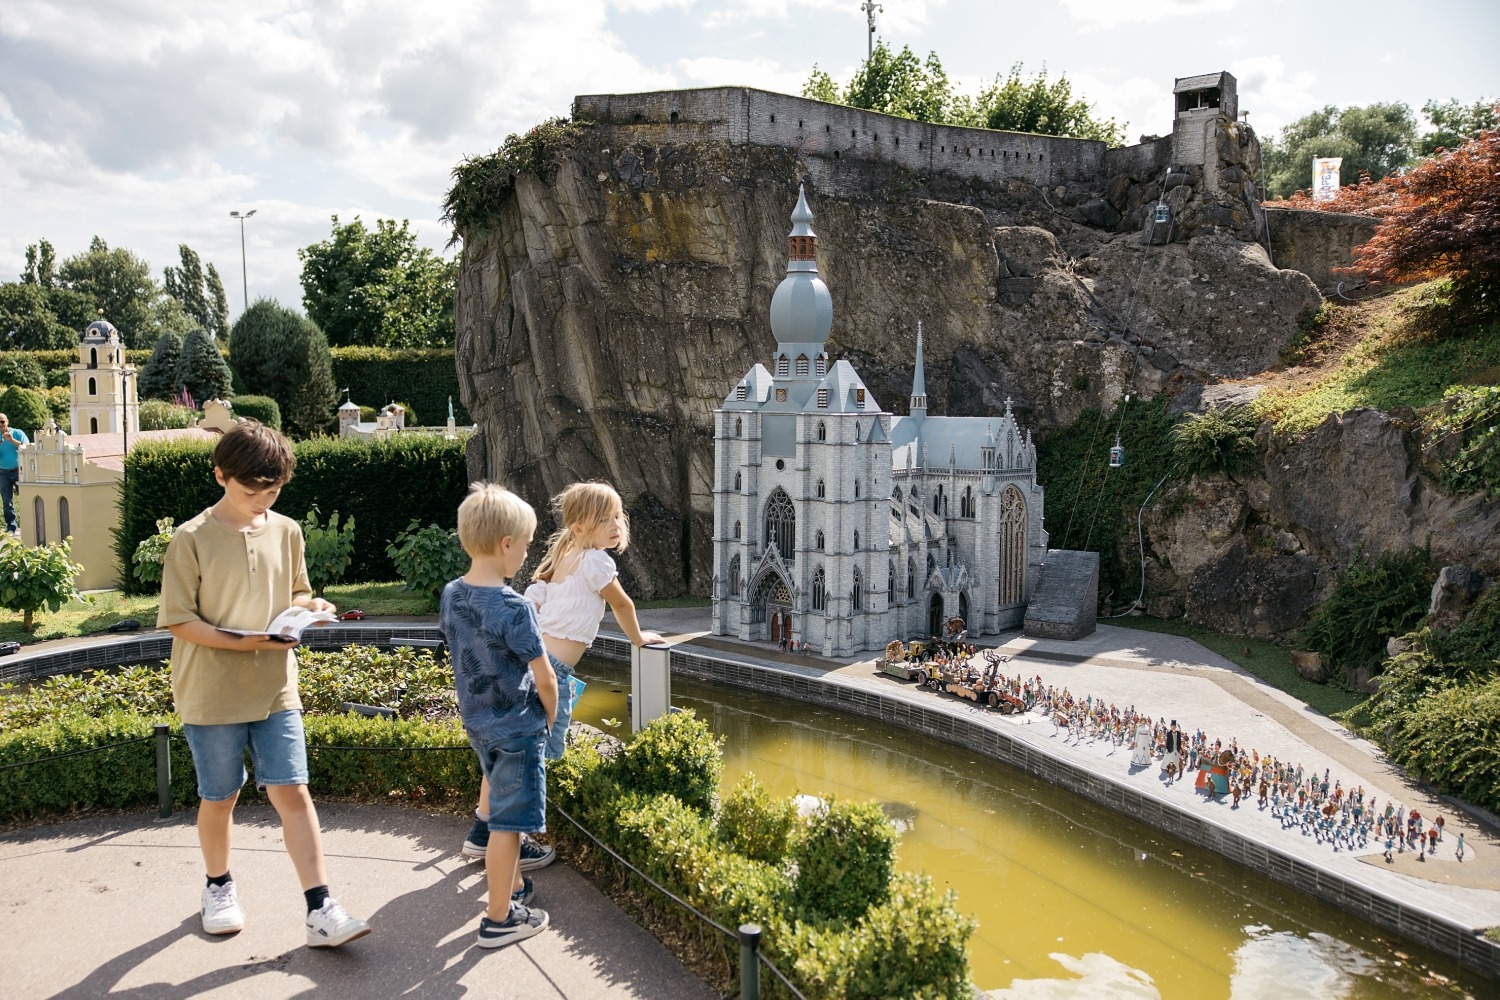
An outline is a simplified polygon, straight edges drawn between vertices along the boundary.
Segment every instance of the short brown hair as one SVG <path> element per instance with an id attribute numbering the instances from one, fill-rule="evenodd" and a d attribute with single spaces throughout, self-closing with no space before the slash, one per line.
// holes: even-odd
<path id="1" fill-rule="evenodd" d="M 213 451 L 213 464 L 224 476 L 245 485 L 262 488 L 285 483 L 292 478 L 296 460 L 290 441 L 278 431 L 253 419 L 244 419 L 224 434 Z"/>

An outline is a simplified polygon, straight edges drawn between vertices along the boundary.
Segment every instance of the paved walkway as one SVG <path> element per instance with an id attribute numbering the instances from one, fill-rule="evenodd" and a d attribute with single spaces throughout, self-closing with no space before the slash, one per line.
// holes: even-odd
<path id="1" fill-rule="evenodd" d="M 562 862 L 537 873 L 538 904 L 552 913 L 552 931 L 494 954 L 472 946 L 484 892 L 483 867 L 462 861 L 456 849 L 466 827 L 461 818 L 400 808 L 325 803 L 321 807 L 333 887 L 351 911 L 371 917 L 376 933 L 334 953 L 304 948 L 299 893 L 267 806 L 241 807 L 234 866 L 250 920 L 244 933 L 221 939 L 201 934 L 195 907 L 202 872 L 189 813 L 159 824 L 148 816 L 100 817 L 0 834 L 0 969 L 5 970 L 4 995 L 82 997 L 295 997 L 318 991 L 341 996 L 712 997 L 663 947 Z M 1106 626 L 1078 642 L 1030 639 L 1014 632 L 997 638 L 1001 651 L 1014 657 L 1007 671 L 1148 712 L 1322 772 L 1325 767 L 1345 784 L 1449 820 L 1439 854 L 1421 863 L 1409 852 L 1387 866 L 1376 848 L 1350 855 L 1281 828 L 1264 810 L 1205 800 L 1187 780 L 1168 785 L 1156 767 L 1131 770 L 1126 747 L 1071 742 L 1038 714 L 1005 717 L 876 673 L 871 659 L 851 662 L 777 652 L 767 644 L 708 637 L 706 607 L 642 611 L 643 626 L 712 650 L 925 704 L 940 698 L 1054 755 L 1117 775 L 1147 793 L 1446 919 L 1475 929 L 1500 925 L 1500 837 L 1482 818 L 1464 815 L 1411 783 L 1367 743 L 1188 638 Z M 1451 852 L 1459 831 L 1466 835 L 1467 859 L 1460 864 Z"/>

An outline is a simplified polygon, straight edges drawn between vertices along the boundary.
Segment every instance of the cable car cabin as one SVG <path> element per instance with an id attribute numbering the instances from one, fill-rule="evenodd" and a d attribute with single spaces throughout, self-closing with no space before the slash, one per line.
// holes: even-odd
<path id="1" fill-rule="evenodd" d="M 1154 218 L 1154 222 L 1158 224 L 1164 224 L 1170 221 L 1170 207 L 1164 203 L 1160 203 L 1155 207 Z"/>
<path id="2" fill-rule="evenodd" d="M 1125 450 L 1122 445 L 1117 442 L 1109 451 L 1109 467 L 1116 468 L 1123 466 L 1125 458 Z"/>

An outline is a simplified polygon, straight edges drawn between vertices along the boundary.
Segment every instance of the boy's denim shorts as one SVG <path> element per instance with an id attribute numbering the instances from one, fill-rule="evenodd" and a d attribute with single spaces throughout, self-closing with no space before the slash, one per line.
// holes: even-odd
<path id="1" fill-rule="evenodd" d="M 206 801 L 216 802 L 231 799 L 246 782 L 248 776 L 244 766 L 244 754 L 248 745 L 258 788 L 273 785 L 306 785 L 309 781 L 304 727 L 301 710 L 290 710 L 270 714 L 266 719 L 254 722 L 208 725 L 184 724 L 184 732 L 194 760 L 199 796 Z"/>
<path id="2" fill-rule="evenodd" d="M 471 744 L 478 755 L 481 768 L 489 782 L 489 811 L 488 828 L 495 832 L 545 833 L 545 816 L 546 788 L 544 750 L 547 739 L 546 731 L 534 735 L 481 742 L 471 738 Z"/>
<path id="3" fill-rule="evenodd" d="M 573 670 L 556 657 L 549 654 L 549 658 L 557 679 L 558 695 L 556 717 L 547 739 L 545 755 L 548 760 L 560 759 L 564 755 L 567 733 L 570 725 L 573 705 Z"/>

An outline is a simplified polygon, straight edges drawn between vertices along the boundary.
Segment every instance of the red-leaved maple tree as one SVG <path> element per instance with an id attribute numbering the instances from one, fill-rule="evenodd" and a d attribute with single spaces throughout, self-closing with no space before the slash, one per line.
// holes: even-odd
<path id="1" fill-rule="evenodd" d="M 1460 146 L 1429 159 L 1400 179 L 1394 204 L 1375 210 L 1381 221 L 1374 237 L 1356 250 L 1352 270 L 1364 273 L 1373 284 L 1401 283 L 1445 277 L 1451 280 L 1451 319 L 1463 323 L 1478 322 L 1500 315 L 1500 128 L 1483 132 Z"/>

